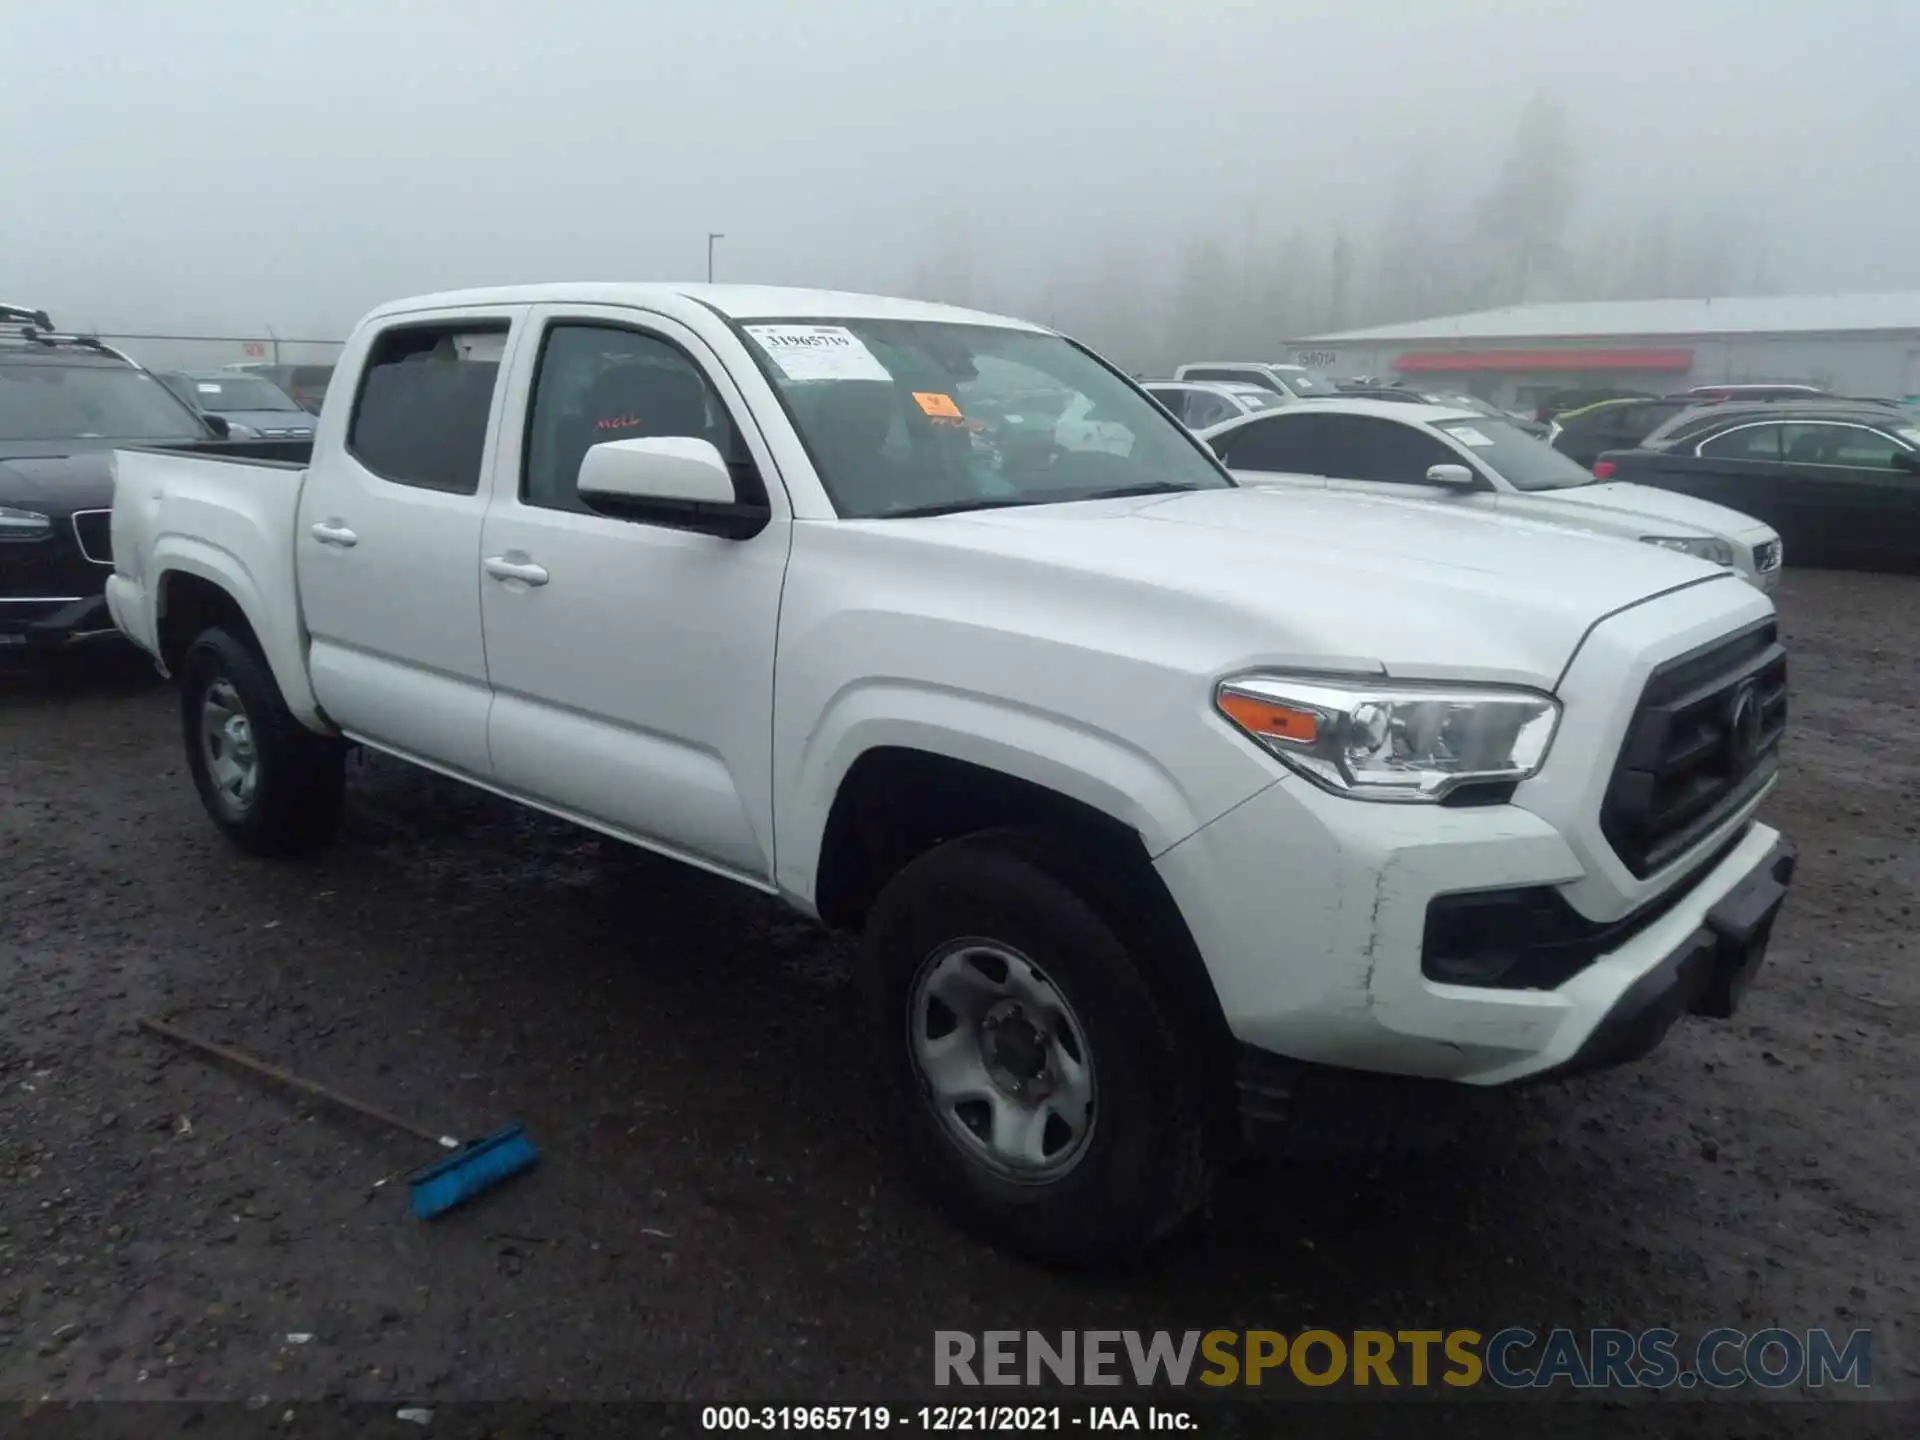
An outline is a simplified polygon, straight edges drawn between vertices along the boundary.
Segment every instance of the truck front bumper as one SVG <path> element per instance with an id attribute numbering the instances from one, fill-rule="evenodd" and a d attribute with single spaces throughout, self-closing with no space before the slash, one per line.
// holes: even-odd
<path id="1" fill-rule="evenodd" d="M 1156 865 L 1188 921 L 1233 1034 L 1252 1052 L 1286 1062 L 1492 1086 L 1620 1064 L 1652 1049 L 1681 1014 L 1728 1014 L 1762 957 L 1793 867 L 1793 847 L 1747 812 L 1734 818 L 1692 867 L 1626 915 L 1588 922 L 1560 898 L 1591 879 L 1572 848 L 1547 821 L 1514 805 L 1461 808 L 1370 804 L 1328 794 L 1300 780 L 1278 783 L 1158 857 Z M 1563 912 L 1536 942 L 1522 935 L 1498 976 L 1465 981 L 1435 962 L 1430 913 L 1463 895 L 1547 895 Z"/>

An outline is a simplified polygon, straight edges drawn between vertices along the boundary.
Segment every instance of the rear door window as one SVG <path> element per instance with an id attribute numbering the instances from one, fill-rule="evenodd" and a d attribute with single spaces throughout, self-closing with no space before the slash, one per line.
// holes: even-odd
<path id="1" fill-rule="evenodd" d="M 1319 441 L 1322 425 L 1329 417 L 1277 414 L 1246 423 L 1215 439 L 1216 451 L 1230 468 L 1315 475 L 1328 473 L 1322 468 Z"/>
<path id="2" fill-rule="evenodd" d="M 389 329 L 375 339 L 367 357 L 349 424 L 347 449 L 367 470 L 392 483 L 461 494 L 477 493 L 508 323 L 463 321 L 444 325 L 406 325 Z"/>
<path id="3" fill-rule="evenodd" d="M 1735 428 L 1702 442 L 1697 448 L 1697 454 L 1706 458 L 1745 461 L 1779 461 L 1783 456 L 1782 426 L 1775 424 L 1757 424 Z"/>

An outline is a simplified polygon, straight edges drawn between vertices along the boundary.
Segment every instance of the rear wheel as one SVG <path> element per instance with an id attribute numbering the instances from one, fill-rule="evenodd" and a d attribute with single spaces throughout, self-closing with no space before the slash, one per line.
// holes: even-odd
<path id="1" fill-rule="evenodd" d="M 205 630 L 189 647 L 180 665 L 182 722 L 189 766 L 204 805 L 212 819 L 235 844 L 255 854 L 277 857 L 300 854 L 329 840 L 336 829 L 344 794 L 344 745 L 306 729 L 291 715 L 267 665 L 249 645 L 222 628 Z"/>
<path id="2" fill-rule="evenodd" d="M 1006 1247 L 1048 1263 L 1086 1264 L 1129 1258 L 1174 1228 L 1203 1200 L 1209 1170 L 1202 1097 L 1186 1038 L 1095 887 L 1080 880 L 1069 854 L 1041 834 L 1002 831 L 947 843 L 910 864 L 883 890 L 870 917 L 863 979 L 870 1025 L 906 1155 L 918 1179 L 955 1215 Z"/>

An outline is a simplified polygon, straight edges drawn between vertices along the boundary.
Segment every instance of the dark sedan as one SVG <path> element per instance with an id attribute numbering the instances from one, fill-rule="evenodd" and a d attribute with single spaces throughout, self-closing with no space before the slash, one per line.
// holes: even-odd
<path id="1" fill-rule="evenodd" d="M 1596 477 L 1662 488 L 1716 502 L 1764 520 L 1781 534 L 1786 560 L 1804 566 L 1899 572 L 1920 572 L 1920 422 L 1897 408 L 1839 403 L 1775 402 L 1717 407 L 1678 416 L 1635 449 L 1608 451 L 1593 466 Z"/>

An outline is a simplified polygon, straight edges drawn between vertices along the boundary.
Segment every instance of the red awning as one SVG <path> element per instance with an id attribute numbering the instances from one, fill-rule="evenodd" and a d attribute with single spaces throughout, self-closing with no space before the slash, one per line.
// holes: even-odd
<path id="1" fill-rule="evenodd" d="M 1682 348 L 1611 350 L 1511 350 L 1410 353 L 1400 357 L 1393 368 L 1403 373 L 1482 371 L 1535 371 L 1558 372 L 1611 371 L 1687 371 L 1692 367 L 1693 351 Z"/>

